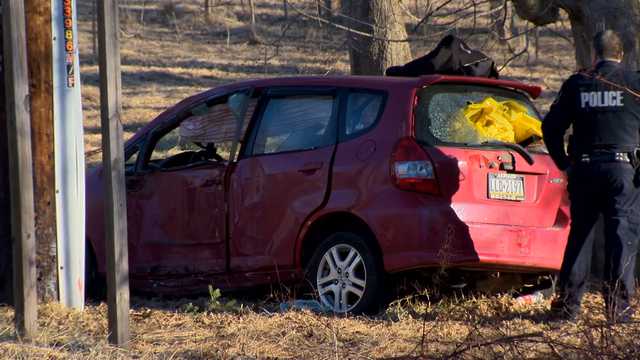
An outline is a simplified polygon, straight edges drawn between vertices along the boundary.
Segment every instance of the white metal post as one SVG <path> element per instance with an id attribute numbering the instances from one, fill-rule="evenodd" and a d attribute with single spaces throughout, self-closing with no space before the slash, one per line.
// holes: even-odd
<path id="1" fill-rule="evenodd" d="M 59 284 L 59 294 L 61 303 L 66 306 L 82 310 L 84 304 L 85 272 L 85 170 L 83 119 L 81 96 L 76 5 L 74 0 L 52 0 L 53 70 L 54 98 L 54 118 L 56 181 L 57 245 Z"/>

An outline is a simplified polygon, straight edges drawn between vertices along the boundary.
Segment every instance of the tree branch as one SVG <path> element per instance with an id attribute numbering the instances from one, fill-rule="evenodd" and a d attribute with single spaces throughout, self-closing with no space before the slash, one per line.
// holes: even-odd
<path id="1" fill-rule="evenodd" d="M 559 6 L 555 0 L 548 1 L 536 0 L 511 0 L 518 16 L 539 26 L 547 25 L 555 22 L 560 19 Z"/>

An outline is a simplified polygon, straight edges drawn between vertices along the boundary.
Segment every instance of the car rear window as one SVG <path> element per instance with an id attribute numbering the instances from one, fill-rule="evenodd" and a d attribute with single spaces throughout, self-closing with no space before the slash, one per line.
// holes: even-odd
<path id="1" fill-rule="evenodd" d="M 505 141 L 504 132 L 505 128 L 492 121 L 491 117 L 484 117 L 481 123 L 475 123 L 470 120 L 470 111 L 475 108 L 477 116 L 482 116 L 482 113 L 492 106 L 498 106 L 500 110 L 504 106 L 518 107 L 517 115 L 525 119 L 529 124 L 539 128 L 540 118 L 535 108 L 527 96 L 517 91 L 489 86 L 461 84 L 437 84 L 424 88 L 418 92 L 418 104 L 416 109 L 415 130 L 417 139 L 430 144 L 444 144 L 471 145 L 494 141 Z M 540 137 L 533 135 L 521 135 L 519 141 L 512 140 L 507 142 L 517 142 L 523 145 L 535 144 L 539 147 Z M 478 125 L 490 131 L 478 132 Z"/>

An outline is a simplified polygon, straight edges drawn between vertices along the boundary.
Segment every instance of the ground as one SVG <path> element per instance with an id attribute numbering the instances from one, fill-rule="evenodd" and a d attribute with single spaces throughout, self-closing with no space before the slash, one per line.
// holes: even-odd
<path id="1" fill-rule="evenodd" d="M 60 359 L 75 358 L 110 359 L 124 358 L 161 359 L 250 359 L 259 358 L 332 359 L 487 358 L 523 359 L 528 358 L 612 359 L 637 358 L 640 354 L 639 323 L 610 325 L 603 320 L 601 299 L 593 294 L 586 297 L 584 313 L 576 323 L 549 321 L 545 313 L 549 301 L 522 305 L 509 296 L 480 296 L 450 297 L 431 303 L 427 292 L 397 300 L 378 316 L 339 316 L 315 314 L 308 311 L 277 312 L 277 303 L 267 302 L 227 305 L 226 300 L 166 300 L 134 299 L 131 313 L 132 335 L 128 350 L 109 346 L 106 341 L 106 304 L 91 305 L 83 312 L 72 311 L 55 304 L 42 305 L 39 309 L 39 334 L 33 343 L 27 344 L 15 339 L 12 325 L 13 311 L 7 307 L 0 307 L 0 353 L 7 358 L 33 358 Z"/>
<path id="2" fill-rule="evenodd" d="M 583 315 L 577 323 L 549 321 L 545 314 L 549 300 L 521 305 L 508 294 L 451 294 L 440 298 L 431 290 L 420 289 L 407 296 L 398 297 L 380 314 L 373 316 L 339 316 L 315 314 L 308 311 L 279 312 L 280 301 L 291 300 L 270 294 L 244 297 L 240 303 L 229 303 L 229 296 L 166 300 L 133 298 L 131 314 L 132 339 L 128 350 L 108 346 L 106 339 L 106 307 L 104 303 L 89 305 L 84 312 L 71 311 L 56 304 L 44 304 L 39 307 L 39 335 L 32 344 L 16 339 L 13 328 L 13 309 L 0 306 L 0 355 L 7 358 L 84 358 L 101 359 L 124 358 L 198 359 L 221 358 L 247 359 L 252 358 L 412 358 L 632 358 L 640 356 L 639 323 L 610 326 L 603 321 L 601 297 L 590 293 Z M 308 0 L 289 1 L 288 16 L 285 20 L 281 0 L 256 0 L 257 26 L 260 44 L 249 37 L 247 1 L 217 0 L 209 19 L 202 11 L 202 1 L 162 1 L 122 0 L 122 54 L 123 123 L 127 137 L 166 108 L 185 97 L 221 84 L 242 79 L 276 76 L 346 74 L 350 71 L 344 32 L 301 15 L 298 10 L 315 15 L 317 2 Z M 481 48 L 492 56 L 500 67 L 508 62 L 500 74 L 504 77 L 539 84 L 545 88 L 542 97 L 536 103 L 542 112 L 546 110 L 563 80 L 575 70 L 570 32 L 562 22 L 539 31 L 538 58 L 533 50 L 509 63 L 512 54 L 504 43 L 481 33 L 474 35 L 475 28 L 487 27 L 468 12 L 458 23 L 447 25 L 456 7 L 468 6 L 471 1 L 459 0 L 440 10 L 445 16 L 428 20 L 429 27 L 411 34 L 413 56 L 423 55 L 447 30 L 465 36 L 473 47 Z M 79 0 L 81 68 L 87 155 L 90 166 L 98 163 L 100 142 L 98 71 L 97 58 L 92 45 L 93 0 Z M 426 1 L 404 1 L 408 27 L 412 29 L 426 11 Z M 523 43 L 514 39 L 509 45 L 522 48 Z M 526 32 L 525 23 L 518 23 L 519 31 Z M 487 1 L 475 1 L 486 6 Z"/>

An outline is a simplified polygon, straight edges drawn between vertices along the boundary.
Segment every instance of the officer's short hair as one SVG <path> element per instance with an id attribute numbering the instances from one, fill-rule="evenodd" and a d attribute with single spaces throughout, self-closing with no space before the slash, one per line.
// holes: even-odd
<path id="1" fill-rule="evenodd" d="M 596 56 L 601 59 L 614 58 L 621 58 L 623 54 L 623 46 L 622 41 L 620 37 L 617 33 L 612 30 L 606 30 L 597 33 L 594 37 L 593 44 Z"/>

